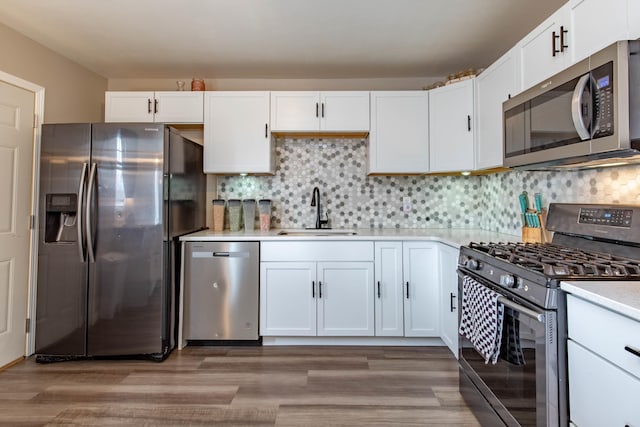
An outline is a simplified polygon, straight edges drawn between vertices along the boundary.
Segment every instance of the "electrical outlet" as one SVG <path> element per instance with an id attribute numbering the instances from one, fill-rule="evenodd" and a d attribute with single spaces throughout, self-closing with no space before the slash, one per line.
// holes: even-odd
<path id="1" fill-rule="evenodd" d="M 403 212 L 408 213 L 410 213 L 412 210 L 412 202 L 410 197 L 405 196 L 405 197 L 402 198 L 402 208 Z"/>

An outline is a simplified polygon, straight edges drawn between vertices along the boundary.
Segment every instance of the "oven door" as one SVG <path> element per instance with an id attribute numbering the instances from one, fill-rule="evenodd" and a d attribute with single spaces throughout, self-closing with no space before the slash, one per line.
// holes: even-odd
<path id="1" fill-rule="evenodd" d="M 504 289 L 494 285 L 461 268 L 457 271 L 459 275 L 459 295 L 462 295 L 462 281 L 467 274 L 483 285 L 501 294 L 499 301 L 504 305 L 504 321 L 500 357 L 496 364 L 486 363 L 470 342 L 460 334 L 459 339 L 460 344 L 459 357 L 461 369 L 460 389 L 465 399 L 471 405 L 480 421 L 487 425 L 497 425 L 497 415 L 502 423 L 509 426 L 559 426 L 558 397 L 559 386 L 557 373 L 558 359 L 556 312 L 541 309 L 510 294 Z M 477 402 L 484 403 L 485 411 L 478 407 Z M 493 421 L 488 421 L 487 415 L 493 415 Z M 491 411 L 486 411 L 487 403 L 491 406 Z M 483 399 L 479 399 L 478 392 L 482 395 Z M 474 387 L 468 386 L 470 381 Z"/>

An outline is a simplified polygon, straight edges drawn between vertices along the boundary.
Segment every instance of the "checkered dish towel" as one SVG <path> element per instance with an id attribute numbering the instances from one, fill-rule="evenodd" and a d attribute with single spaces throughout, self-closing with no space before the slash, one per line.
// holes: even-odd
<path id="1" fill-rule="evenodd" d="M 484 286 L 469 276 L 465 276 L 463 280 L 462 302 L 461 307 L 462 312 L 459 332 L 470 341 L 478 352 L 484 359 L 487 364 L 490 360 L 494 365 L 497 361 L 500 353 L 504 313 L 504 306 L 498 302 L 498 293 Z"/>

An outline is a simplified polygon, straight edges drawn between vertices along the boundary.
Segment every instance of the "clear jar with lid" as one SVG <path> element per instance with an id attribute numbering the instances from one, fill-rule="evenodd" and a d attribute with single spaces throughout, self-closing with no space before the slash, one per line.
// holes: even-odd
<path id="1" fill-rule="evenodd" d="M 241 201 L 238 199 L 229 199 L 227 204 L 228 206 L 229 219 L 230 231 L 239 231 L 241 228 L 240 223 L 241 225 Z"/>
<path id="2" fill-rule="evenodd" d="M 213 207 L 213 225 L 214 231 L 224 231 L 224 222 L 225 204 L 225 200 L 221 199 L 215 199 L 212 201 Z"/>
<path id="3" fill-rule="evenodd" d="M 245 231 L 253 231 L 255 227 L 255 220 L 256 204 L 254 199 L 245 199 L 242 201 L 243 207 L 243 217 L 244 227 Z"/>
<path id="4" fill-rule="evenodd" d="M 260 199 L 258 203 L 259 210 L 260 226 L 260 231 L 270 231 L 271 215 L 271 199 Z"/>

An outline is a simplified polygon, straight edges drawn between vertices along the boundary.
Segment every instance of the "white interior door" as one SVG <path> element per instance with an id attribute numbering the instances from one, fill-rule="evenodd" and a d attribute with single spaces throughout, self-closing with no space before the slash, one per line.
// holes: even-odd
<path id="1" fill-rule="evenodd" d="M 32 171 L 33 153 L 33 131 L 35 100 L 34 93 L 7 83 L 0 81 L 0 201 L 0 278 L 0 368 L 25 355 L 25 322 L 28 310 L 30 230 L 28 225 L 31 208 Z"/>

